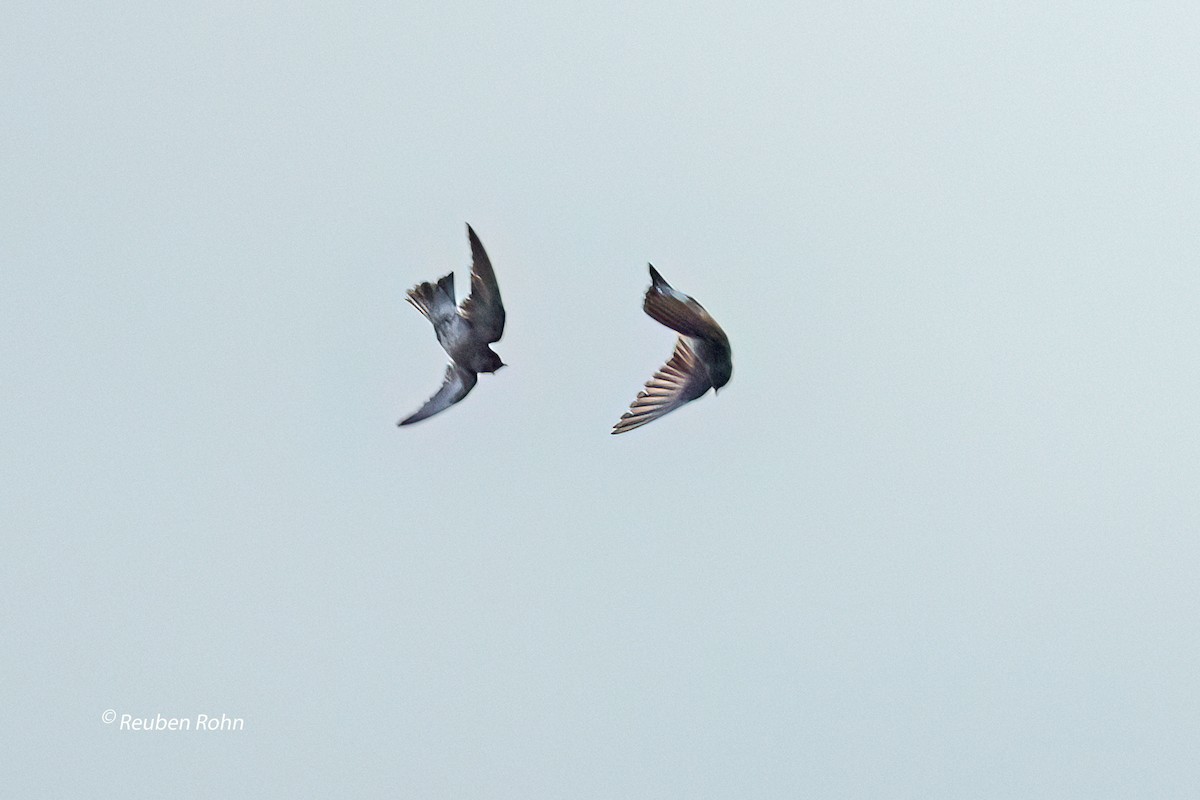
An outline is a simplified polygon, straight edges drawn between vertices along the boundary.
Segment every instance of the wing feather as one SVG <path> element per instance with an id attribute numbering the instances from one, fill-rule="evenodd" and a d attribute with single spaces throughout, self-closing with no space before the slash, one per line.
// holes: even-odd
<path id="1" fill-rule="evenodd" d="M 452 362 L 447 368 L 443 384 L 436 394 L 432 397 L 416 412 L 397 424 L 403 426 L 423 420 L 442 411 L 463 399 L 477 383 L 477 374 L 469 370 L 460 369 Z"/>
<path id="2" fill-rule="evenodd" d="M 484 343 L 496 342 L 502 337 L 505 321 L 505 312 L 497 282 L 491 262 L 478 237 L 468 224 L 468 233 L 472 251 L 471 292 L 461 305 L 461 314 L 472 323 L 473 328 L 482 334 Z"/>
<path id="3" fill-rule="evenodd" d="M 687 337 L 680 336 L 677 340 L 672 357 L 646 384 L 644 390 L 640 391 L 628 411 L 624 413 L 611 432 L 617 434 L 633 430 L 658 418 L 703 395 L 712 386 L 706 370 L 697 357 L 693 348 Z"/>

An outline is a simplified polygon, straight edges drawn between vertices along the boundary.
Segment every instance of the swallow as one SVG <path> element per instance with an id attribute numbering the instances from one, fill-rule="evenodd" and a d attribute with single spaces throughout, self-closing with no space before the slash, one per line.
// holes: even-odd
<path id="1" fill-rule="evenodd" d="M 711 388 L 716 392 L 730 380 L 732 369 L 730 344 L 727 336 L 710 314 L 694 299 L 670 286 L 651 264 L 649 268 L 652 283 L 645 295 L 643 310 L 653 319 L 679 333 L 672 357 L 646 384 L 612 430 L 612 434 L 624 433 L 642 426 L 702 396 Z"/>
<path id="2" fill-rule="evenodd" d="M 403 426 L 426 419 L 462 400 L 475 387 L 479 372 L 494 373 L 506 364 L 488 345 L 502 338 L 505 321 L 505 311 L 492 265 L 477 235 L 468 223 L 467 230 L 472 252 L 471 291 L 460 306 L 456 305 L 453 271 L 439 279 L 436 284 L 424 282 L 407 291 L 407 301 L 432 322 L 438 341 L 450 357 L 442 386 L 418 411 L 397 424 Z"/>

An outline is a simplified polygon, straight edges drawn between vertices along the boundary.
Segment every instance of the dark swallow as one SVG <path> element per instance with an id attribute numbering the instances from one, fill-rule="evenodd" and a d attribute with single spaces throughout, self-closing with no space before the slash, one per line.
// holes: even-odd
<path id="1" fill-rule="evenodd" d="M 451 358 L 442 387 L 415 413 L 398 423 L 402 426 L 423 420 L 440 412 L 463 399 L 476 384 L 478 372 L 493 373 L 505 365 L 488 345 L 501 339 L 505 322 L 505 312 L 492 265 L 477 235 L 468 224 L 467 229 L 472 251 L 471 291 L 460 307 L 456 306 L 453 272 L 441 278 L 435 284 L 423 282 L 407 292 L 407 300 L 431 321 L 439 342 Z"/>
<path id="2" fill-rule="evenodd" d="M 639 392 L 628 412 L 624 413 L 611 432 L 617 434 L 636 429 L 704 395 L 711 387 L 715 392 L 729 381 L 732 371 L 730 344 L 726 334 L 708 312 L 694 299 L 670 286 L 653 266 L 648 266 L 653 285 L 646 292 L 643 309 L 648 316 L 679 333 L 672 357 L 646 384 L 645 390 Z"/>

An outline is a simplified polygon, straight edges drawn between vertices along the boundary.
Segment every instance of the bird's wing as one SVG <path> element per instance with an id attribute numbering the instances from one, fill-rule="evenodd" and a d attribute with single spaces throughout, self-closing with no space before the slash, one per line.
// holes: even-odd
<path id="1" fill-rule="evenodd" d="M 672 358 L 645 384 L 646 388 L 639 392 L 629 411 L 625 412 L 610 433 L 617 434 L 638 428 L 703 395 L 712 385 L 705 368 L 698 358 L 687 337 L 680 336 L 677 341 Z"/>
<path id="2" fill-rule="evenodd" d="M 505 311 L 502 303 L 497 281 L 490 261 L 479 239 L 468 224 L 468 233 L 472 251 L 471 292 L 461 305 L 461 314 L 471 322 L 473 328 L 481 334 L 485 343 L 496 342 L 502 337 L 505 321 Z"/>
<path id="3" fill-rule="evenodd" d="M 415 413 L 397 424 L 402 426 L 421 421 L 442 411 L 463 399 L 477 383 L 477 375 L 473 371 L 458 368 L 456 364 L 451 363 L 447 368 L 443 384 L 436 394 L 431 398 Z"/>
<path id="4" fill-rule="evenodd" d="M 645 295 L 643 309 L 651 318 L 685 336 L 689 336 L 727 345 L 728 341 L 725 333 L 708 312 L 691 297 L 675 289 L 666 282 L 654 267 L 649 265 L 652 282 Z"/>

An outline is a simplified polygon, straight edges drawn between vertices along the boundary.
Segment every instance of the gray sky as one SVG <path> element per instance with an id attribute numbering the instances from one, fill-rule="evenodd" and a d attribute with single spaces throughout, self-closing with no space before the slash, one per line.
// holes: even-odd
<path id="1" fill-rule="evenodd" d="M 3 782 L 13 796 L 109 797 L 820 798 L 1195 797 L 1200 790 L 1198 459 L 1200 198 L 1200 15 L 1183 4 L 1047 3 L 607 4 L 259 4 L 223 3 L 7 3 L 0 12 L 0 437 L 6 555 L 0 567 Z M 509 365 L 450 411 L 408 430 L 394 427 L 438 388 L 446 358 L 403 290 L 453 269 L 466 286 L 468 220 L 491 252 L 510 318 L 498 351 Z M 670 354 L 673 335 L 640 312 L 648 261 L 709 309 L 731 337 L 736 370 L 727 388 L 628 436 L 607 435 L 640 386 Z M 243 732 L 131 732 L 101 721 L 105 709 L 140 717 L 240 716 Z"/>

